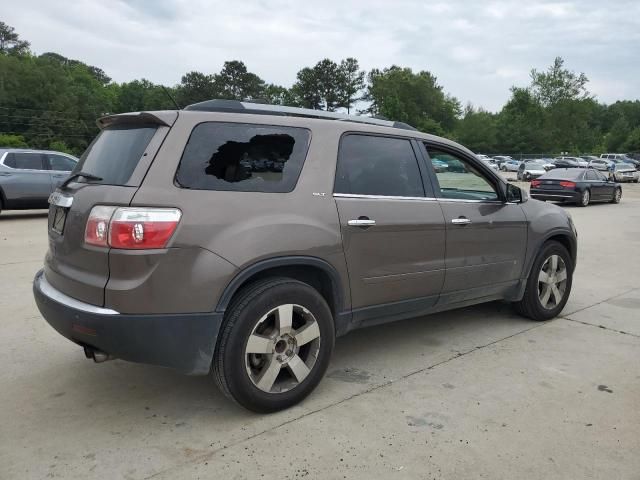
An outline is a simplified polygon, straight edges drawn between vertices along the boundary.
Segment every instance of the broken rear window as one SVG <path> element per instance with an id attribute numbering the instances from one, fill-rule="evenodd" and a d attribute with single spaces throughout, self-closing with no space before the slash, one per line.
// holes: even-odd
<path id="1" fill-rule="evenodd" d="M 309 131 L 302 128 L 245 124 L 208 122 L 195 127 L 186 146 L 176 173 L 176 183 L 183 188 L 209 190 L 271 192 L 289 192 L 294 189 L 305 159 L 310 137 Z"/>

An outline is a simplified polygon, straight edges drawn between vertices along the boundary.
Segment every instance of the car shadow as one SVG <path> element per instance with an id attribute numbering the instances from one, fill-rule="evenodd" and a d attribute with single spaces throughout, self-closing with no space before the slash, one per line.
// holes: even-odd
<path id="1" fill-rule="evenodd" d="M 48 215 L 48 210 L 29 210 L 25 211 L 15 210 L 5 210 L 0 213 L 0 221 L 7 220 L 19 219 L 42 218 L 46 218 Z"/>

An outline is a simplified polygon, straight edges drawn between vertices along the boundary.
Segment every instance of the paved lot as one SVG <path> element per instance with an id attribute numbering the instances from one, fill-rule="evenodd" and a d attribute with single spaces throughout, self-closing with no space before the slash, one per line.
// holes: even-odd
<path id="1" fill-rule="evenodd" d="M 168 370 L 116 361 L 98 365 L 85 360 L 80 349 L 58 335 L 40 317 L 31 296 L 31 280 L 46 250 L 46 217 L 41 213 L 4 212 L 0 217 L 0 438 L 0 478 L 125 478 L 129 479 L 226 478 L 448 478 L 563 479 L 574 478 L 640 478 L 640 185 L 627 185 L 621 205 L 598 204 L 585 209 L 569 207 L 579 231 L 580 251 L 573 293 L 561 319 L 536 324 L 515 316 L 507 304 L 496 303 L 354 332 L 339 340 L 328 375 L 313 395 L 300 406 L 267 417 L 248 413 L 226 401 L 207 377 L 185 377 Z"/>

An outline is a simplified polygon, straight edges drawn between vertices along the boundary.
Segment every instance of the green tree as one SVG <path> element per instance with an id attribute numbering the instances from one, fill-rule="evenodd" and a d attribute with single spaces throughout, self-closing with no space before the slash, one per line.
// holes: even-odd
<path id="1" fill-rule="evenodd" d="M 584 73 L 576 73 L 564 68 L 564 60 L 560 57 L 556 57 L 553 63 L 546 72 L 540 72 L 535 69 L 531 69 L 531 89 L 534 96 L 543 106 L 550 106 L 562 101 L 573 100 L 582 100 L 592 98 L 586 87 L 588 79 Z"/>
<path id="2" fill-rule="evenodd" d="M 0 55 L 25 55 L 29 53 L 29 42 L 21 40 L 13 27 L 10 26 L 3 22 L 0 22 Z"/>
<path id="3" fill-rule="evenodd" d="M 497 143 L 497 134 L 496 115 L 481 109 L 476 110 L 469 104 L 465 109 L 463 116 L 457 124 L 454 133 L 455 139 L 475 152 L 495 152 Z"/>
<path id="4" fill-rule="evenodd" d="M 20 135 L 6 134 L 0 134 L 0 147 L 11 148 L 27 148 L 28 144 L 26 143 L 24 138 Z"/>
<path id="5" fill-rule="evenodd" d="M 177 102 L 183 107 L 190 104 L 204 101 L 220 97 L 220 93 L 217 85 L 214 76 L 195 71 L 191 71 L 182 76 L 181 82 L 177 88 Z"/>
<path id="6" fill-rule="evenodd" d="M 431 133 L 442 133 L 452 131 L 461 112 L 459 100 L 445 94 L 442 87 L 438 84 L 435 76 L 425 70 L 415 73 L 409 68 L 404 68 L 393 66 L 382 70 L 374 69 L 369 74 L 367 91 L 364 99 L 370 101 L 370 106 L 365 112 L 377 115 L 381 115 L 387 118 L 408 123 L 423 131 Z"/>
<path id="7" fill-rule="evenodd" d="M 631 126 L 625 117 L 621 115 L 613 124 L 609 132 L 605 138 L 605 145 L 608 152 L 617 152 L 623 149 L 623 146 L 632 132 Z"/>
<path id="8" fill-rule="evenodd" d="M 257 75 L 248 71 L 246 65 L 240 61 L 235 60 L 225 62 L 223 67 L 219 74 L 215 75 L 213 79 L 220 97 L 227 99 L 233 99 L 240 100 L 260 98 L 265 87 L 265 82 Z"/>
<path id="9" fill-rule="evenodd" d="M 338 88 L 339 94 L 338 105 L 347 109 L 347 113 L 349 113 L 354 102 L 360 100 L 358 95 L 363 89 L 365 85 L 365 72 L 360 69 L 358 61 L 354 58 L 349 57 L 341 61 L 338 68 L 339 75 L 338 80 Z"/>
<path id="10" fill-rule="evenodd" d="M 513 87 L 511 97 L 498 116 L 497 125 L 497 142 L 496 149 L 502 153 L 511 153 L 546 152 L 549 147 L 547 135 L 544 127 L 545 121 L 545 111 L 538 99 L 534 97 L 528 89 Z"/>

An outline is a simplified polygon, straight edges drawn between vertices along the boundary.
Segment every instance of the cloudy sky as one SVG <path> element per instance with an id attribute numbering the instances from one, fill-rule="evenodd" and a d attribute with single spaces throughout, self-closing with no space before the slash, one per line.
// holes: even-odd
<path id="1" fill-rule="evenodd" d="M 304 1 L 264 0 L 209 1 L 203 0 L 79 0 L 71 3 L 42 0 L 21 0 L 2 12 L 0 20 L 12 25 L 23 38 L 30 41 L 36 54 L 51 51 L 100 67 L 117 82 L 144 77 L 157 83 L 176 84 L 186 71 L 218 72 L 225 60 L 238 59 L 268 82 L 290 86 L 298 70 L 326 57 L 337 60 L 350 56 L 357 58 L 364 69 L 381 68 L 394 64 L 428 70 L 435 74 L 446 91 L 466 102 L 493 110 L 499 109 L 509 96 L 509 86 L 527 85 L 530 68 L 545 69 L 557 55 L 564 57 L 568 68 L 586 73 L 590 80 L 589 89 L 603 102 L 640 98 L 640 0 L 513 1 L 343 0 Z"/>

